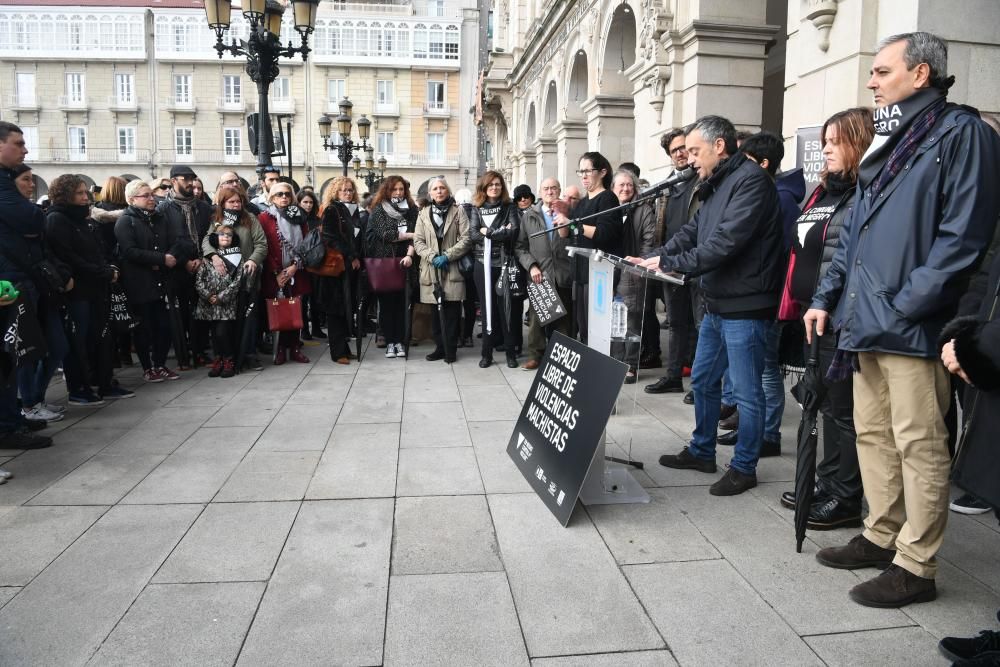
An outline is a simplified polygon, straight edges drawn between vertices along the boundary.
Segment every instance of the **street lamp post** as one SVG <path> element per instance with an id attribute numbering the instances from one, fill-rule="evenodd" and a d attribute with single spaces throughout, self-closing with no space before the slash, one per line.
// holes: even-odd
<path id="1" fill-rule="evenodd" d="M 318 120 L 320 135 L 323 140 L 323 146 L 324 150 L 336 149 L 338 158 L 342 165 L 342 176 L 348 176 L 348 166 L 352 161 L 355 150 L 368 151 L 373 150 L 368 143 L 371 127 L 371 121 L 364 115 L 357 121 L 358 131 L 360 142 L 356 143 L 351 139 L 353 103 L 345 96 L 338 104 L 339 114 L 336 119 L 339 143 L 333 143 L 330 137 L 333 120 L 326 114 L 322 115 Z"/>
<path id="2" fill-rule="evenodd" d="M 385 157 L 380 157 L 377 163 L 378 169 L 375 168 L 374 153 L 373 147 L 369 146 L 364 151 L 366 156 L 363 169 L 360 157 L 355 156 L 352 162 L 356 178 L 363 181 L 367 186 L 369 193 L 374 193 L 376 187 L 382 182 L 387 164 Z"/>
<path id="3" fill-rule="evenodd" d="M 229 45 L 224 42 L 224 33 L 229 29 L 232 9 L 231 0 L 204 0 L 209 27 L 215 31 L 217 38 L 215 47 L 220 60 L 226 52 L 236 56 L 246 56 L 247 60 L 245 70 L 252 81 L 256 84 L 258 92 L 257 170 L 258 178 L 262 179 L 265 168 L 271 164 L 271 152 L 269 138 L 271 131 L 268 109 L 268 89 L 279 73 L 278 60 L 283 57 L 290 58 L 300 53 L 304 62 L 311 50 L 308 46 L 308 35 L 313 32 L 320 0 L 292 0 L 295 28 L 301 37 L 301 47 L 293 47 L 290 41 L 286 47 L 280 44 L 281 21 L 285 6 L 274 0 L 242 0 L 243 15 L 249 23 L 249 38 L 237 41 L 234 37 Z"/>

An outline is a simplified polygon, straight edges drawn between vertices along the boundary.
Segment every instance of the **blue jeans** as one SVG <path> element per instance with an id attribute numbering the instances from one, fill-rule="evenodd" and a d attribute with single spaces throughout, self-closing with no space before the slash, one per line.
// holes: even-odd
<path id="1" fill-rule="evenodd" d="M 762 384 L 768 332 L 771 322 L 767 320 L 739 320 L 723 319 L 718 314 L 707 313 L 702 321 L 692 375 L 692 389 L 694 393 L 696 424 L 689 447 L 690 453 L 697 458 L 714 461 L 715 456 L 717 429 L 721 408 L 721 381 L 728 366 L 733 386 L 734 398 L 740 414 L 738 436 L 731 467 L 744 474 L 751 475 L 755 472 L 763 437 L 764 419 L 764 393 Z"/>
<path id="2" fill-rule="evenodd" d="M 17 382 L 22 404 L 27 409 L 44 401 L 47 388 L 57 368 L 62 365 L 68 350 L 68 346 L 61 314 L 57 308 L 40 300 L 33 294 L 39 320 L 48 350 L 46 357 L 35 364 L 19 367 L 17 371 Z"/>
<path id="3" fill-rule="evenodd" d="M 781 323 L 773 322 L 767 334 L 767 345 L 764 364 L 763 385 L 765 400 L 764 425 L 764 440 L 768 442 L 781 442 L 780 430 L 785 402 L 785 394 L 782 374 L 779 363 L 779 350 L 781 331 Z M 727 368 L 723 378 L 722 391 L 722 402 L 726 405 L 735 405 L 733 385 Z"/>

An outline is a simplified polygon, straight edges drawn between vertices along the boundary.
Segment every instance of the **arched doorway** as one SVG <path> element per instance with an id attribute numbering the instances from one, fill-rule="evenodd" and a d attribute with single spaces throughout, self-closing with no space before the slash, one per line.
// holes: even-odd
<path id="1" fill-rule="evenodd" d="M 549 82 L 546 92 L 544 107 L 544 111 L 543 132 L 551 135 L 557 122 L 558 98 L 557 87 L 554 80 Z"/>
<path id="2" fill-rule="evenodd" d="M 636 61 L 636 26 L 634 14 L 628 4 L 622 4 L 617 7 L 612 17 L 604 44 L 604 49 L 599 86 L 600 95 L 630 95 L 631 85 L 624 72 Z"/>
<path id="3" fill-rule="evenodd" d="M 80 178 L 86 183 L 88 189 L 92 189 L 96 184 L 94 180 L 88 176 L 84 174 L 75 174 Z"/>
<path id="4" fill-rule="evenodd" d="M 527 116 L 524 144 L 525 149 L 526 148 L 530 147 L 533 143 L 537 136 L 537 128 L 534 102 L 529 104 Z"/>
<path id="5" fill-rule="evenodd" d="M 34 185 L 34 196 L 36 201 L 40 198 L 47 195 L 48 191 L 48 186 L 45 180 L 36 174 L 32 173 L 32 177 Z"/>
<path id="6" fill-rule="evenodd" d="M 123 174 L 119 177 L 126 181 L 126 183 L 130 182 L 134 180 L 142 180 L 138 176 L 131 174 L 125 173 L 127 174 Z"/>

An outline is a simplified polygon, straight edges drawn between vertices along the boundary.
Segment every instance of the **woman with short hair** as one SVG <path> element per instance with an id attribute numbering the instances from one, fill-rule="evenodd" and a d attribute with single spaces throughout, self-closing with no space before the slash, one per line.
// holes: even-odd
<path id="1" fill-rule="evenodd" d="M 280 291 L 286 297 L 300 297 L 297 302 L 301 309 L 301 297 L 312 293 L 310 275 L 305 271 L 297 249 L 308 232 L 305 221 L 295 203 L 295 199 L 292 187 L 288 182 L 279 182 L 273 184 L 267 196 L 268 209 L 260 214 L 259 221 L 267 239 L 268 249 L 262 279 L 262 292 L 265 299 L 275 299 Z M 274 365 L 283 365 L 289 358 L 300 363 L 309 363 L 310 359 L 301 352 L 302 345 L 298 329 L 278 332 L 278 349 L 274 358 Z"/>
<path id="2" fill-rule="evenodd" d="M 420 211 L 415 229 L 413 242 L 416 253 L 420 256 L 420 302 L 436 307 L 432 319 L 436 348 L 425 357 L 429 361 L 443 360 L 450 364 L 456 360 L 461 302 L 465 295 L 465 279 L 458 267 L 458 260 L 468 252 L 471 246 L 469 235 L 469 222 L 463 210 L 452 198 L 450 188 L 442 176 L 429 181 L 430 203 Z M 437 312 L 439 295 L 441 299 L 441 313 Z"/>

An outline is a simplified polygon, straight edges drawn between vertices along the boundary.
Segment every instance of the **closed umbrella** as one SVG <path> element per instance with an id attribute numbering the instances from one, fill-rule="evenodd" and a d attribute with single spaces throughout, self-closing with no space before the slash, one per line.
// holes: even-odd
<path id="1" fill-rule="evenodd" d="M 178 365 L 184 367 L 190 367 L 192 358 L 188 346 L 186 333 L 179 307 L 179 301 L 175 291 L 168 280 L 167 292 L 165 296 L 165 300 L 172 340 Z"/>
<path id="2" fill-rule="evenodd" d="M 403 316 L 404 334 L 404 348 L 408 359 L 412 333 L 412 308 L 411 277 L 412 273 L 411 269 L 406 269 L 406 276 L 404 290 L 404 311 Z"/>
<path id="3" fill-rule="evenodd" d="M 801 553 L 814 493 L 816 466 L 816 454 L 818 437 L 817 424 L 817 416 L 823 396 L 823 379 L 819 364 L 819 339 L 814 328 L 812 334 L 812 340 L 804 374 L 799 386 L 802 409 L 802 415 L 798 431 L 797 456 L 795 478 L 795 497 L 794 520 L 797 553 Z"/>

